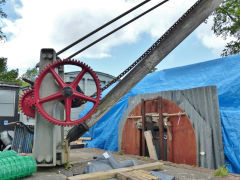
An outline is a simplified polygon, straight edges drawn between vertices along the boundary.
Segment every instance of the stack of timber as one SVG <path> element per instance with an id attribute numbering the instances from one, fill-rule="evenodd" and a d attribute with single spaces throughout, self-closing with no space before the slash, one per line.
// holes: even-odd
<path id="1" fill-rule="evenodd" d="M 152 163 L 140 165 L 124 168 L 115 169 L 106 171 L 97 172 L 93 173 L 85 174 L 69 177 L 66 179 L 71 180 L 96 180 L 94 179 L 102 180 L 112 178 L 117 178 L 121 180 L 129 179 L 134 180 L 134 179 L 143 180 L 152 180 L 156 179 L 156 177 L 151 175 L 148 171 L 155 170 L 163 168 L 163 163 L 161 162 L 155 162 L 153 163 Z"/>

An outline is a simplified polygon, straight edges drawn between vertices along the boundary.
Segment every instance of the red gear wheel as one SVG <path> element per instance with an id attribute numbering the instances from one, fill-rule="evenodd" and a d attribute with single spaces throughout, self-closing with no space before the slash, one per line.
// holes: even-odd
<path id="1" fill-rule="evenodd" d="M 23 113 L 27 116 L 34 118 L 35 116 L 35 104 L 34 91 L 35 90 L 31 89 L 27 91 L 21 96 L 19 104 L 20 104 L 20 108 Z"/>
<path id="2" fill-rule="evenodd" d="M 96 109 L 100 101 L 101 91 L 100 83 L 97 76 L 93 70 L 88 66 L 80 61 L 72 60 L 60 60 L 51 64 L 44 69 L 39 75 L 34 85 L 34 94 L 37 108 L 39 112 L 45 119 L 54 124 L 64 126 L 68 126 L 77 125 L 82 123 L 88 119 L 93 113 Z M 71 106 L 73 98 L 91 102 L 95 105 L 90 109 L 88 113 L 79 119 L 75 120 L 71 120 Z M 61 100 L 63 99 L 65 103 L 65 120 L 60 120 L 53 117 L 47 113 L 43 107 L 44 103 L 58 99 Z M 78 84 L 84 75 L 85 73 L 89 73 L 92 77 L 95 83 L 97 91 L 95 97 L 90 97 L 83 94 L 75 90 Z M 44 78 L 48 73 L 52 74 L 58 85 L 60 89 L 57 93 L 51 95 L 40 99 L 39 93 L 41 84 Z M 60 66 L 65 65 L 70 65 L 75 65 L 82 68 L 82 70 L 74 80 L 69 84 L 64 82 L 62 78 L 58 75 L 54 69 Z"/>

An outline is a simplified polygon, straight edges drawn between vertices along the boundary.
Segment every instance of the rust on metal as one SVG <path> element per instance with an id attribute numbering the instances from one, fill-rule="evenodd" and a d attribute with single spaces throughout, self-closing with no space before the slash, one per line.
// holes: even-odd
<path id="1" fill-rule="evenodd" d="M 146 156 L 146 143 L 145 139 L 144 132 L 146 129 L 146 124 L 145 109 L 145 103 L 144 99 L 142 99 L 141 104 L 141 110 L 142 120 L 142 124 L 141 139 L 141 155 Z"/>
<path id="2" fill-rule="evenodd" d="M 122 141 L 121 150 L 126 154 L 141 155 L 140 149 L 141 151 L 141 145 L 140 141 L 141 137 L 141 133 L 140 130 L 137 129 L 137 123 L 140 118 L 141 120 L 141 103 L 130 113 L 139 116 L 139 118 L 128 118 L 125 124 L 122 135 Z"/>
<path id="3" fill-rule="evenodd" d="M 164 116 L 164 118 L 168 118 L 167 124 L 169 132 L 167 134 L 167 152 L 164 153 L 167 154 L 167 160 L 176 163 L 187 164 L 197 166 L 197 149 L 196 138 L 194 130 L 190 120 L 183 110 L 173 102 L 164 98 L 158 99 L 144 100 L 135 107 L 128 116 L 128 118 L 124 126 L 122 137 L 122 142 L 121 146 L 123 151 L 127 154 L 142 155 L 141 148 L 142 150 L 141 143 L 142 140 L 141 135 L 141 130 L 137 129 L 136 123 L 144 117 L 142 113 L 143 111 L 142 105 L 144 101 L 145 106 L 144 110 L 145 114 L 151 114 L 161 113 L 158 115 L 162 116 L 165 112 L 165 114 L 174 114 L 168 117 Z M 163 128 L 163 123 L 159 121 L 157 124 L 159 128 L 161 123 Z M 161 142 L 161 138 L 157 137 L 153 138 Z M 163 147 L 159 147 L 159 149 L 164 149 Z M 161 105 L 158 104 L 161 100 Z M 160 158 L 165 156 L 161 155 Z"/>

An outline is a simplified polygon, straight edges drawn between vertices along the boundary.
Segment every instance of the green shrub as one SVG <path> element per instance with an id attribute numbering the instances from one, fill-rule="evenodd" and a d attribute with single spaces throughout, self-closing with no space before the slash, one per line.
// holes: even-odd
<path id="1" fill-rule="evenodd" d="M 214 171 L 214 176 L 219 176 L 220 177 L 227 176 L 228 175 L 228 171 L 225 165 L 223 166 L 217 167 L 219 168 Z"/>

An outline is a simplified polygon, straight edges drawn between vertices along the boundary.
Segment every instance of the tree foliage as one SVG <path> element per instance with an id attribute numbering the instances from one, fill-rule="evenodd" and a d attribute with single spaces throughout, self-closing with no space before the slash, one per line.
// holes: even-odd
<path id="1" fill-rule="evenodd" d="M 4 39 L 7 37 L 3 34 L 2 29 L 2 25 L 1 20 L 2 18 L 6 18 L 7 16 L 5 12 L 4 13 L 1 7 L 5 2 L 5 0 L 0 0 L 0 40 Z"/>
<path id="2" fill-rule="evenodd" d="M 217 8 L 213 15 L 214 15 L 214 24 L 212 28 L 212 29 L 217 36 L 221 36 L 226 39 L 228 37 L 234 37 L 234 40 L 233 40 L 226 45 L 221 55 L 226 56 L 240 53 L 240 0 L 224 0 L 220 7 Z"/>
<path id="3" fill-rule="evenodd" d="M 37 77 L 39 72 L 37 68 L 35 66 L 34 68 L 30 68 L 26 71 L 27 72 L 23 74 L 22 77 L 32 81 L 34 82 L 35 81 Z"/>
<path id="4" fill-rule="evenodd" d="M 0 81 L 7 82 L 15 82 L 19 83 L 23 82 L 18 78 L 18 69 L 15 69 L 8 71 L 7 64 L 7 58 L 1 57 L 0 58 Z M 2 29 L 2 18 L 6 18 L 7 16 L 6 14 L 1 7 L 5 2 L 5 0 L 0 0 L 0 40 L 4 39 L 7 37 L 3 34 Z"/>
<path id="5" fill-rule="evenodd" d="M 0 81 L 7 82 L 16 82 L 21 83 L 21 81 L 18 77 L 18 69 L 15 69 L 8 71 L 7 64 L 7 58 L 0 58 Z"/>

